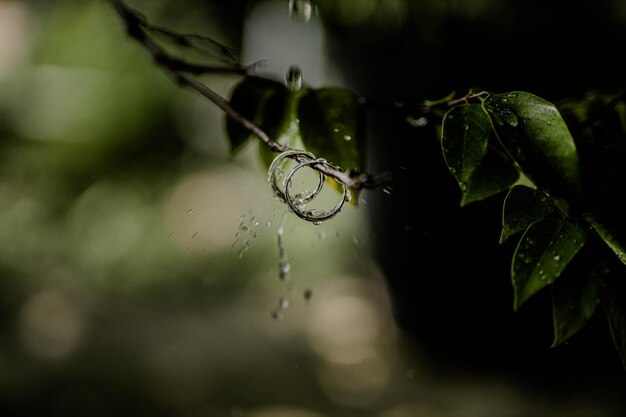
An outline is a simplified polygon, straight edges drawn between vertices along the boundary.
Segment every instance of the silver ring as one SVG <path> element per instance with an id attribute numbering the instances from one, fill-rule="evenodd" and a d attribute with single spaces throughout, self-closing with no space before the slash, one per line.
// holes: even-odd
<path id="1" fill-rule="evenodd" d="M 312 153 L 300 150 L 290 150 L 281 153 L 274 159 L 268 171 L 268 181 L 275 195 L 283 202 L 288 203 L 287 193 L 280 189 L 279 185 L 276 182 L 277 171 L 279 170 L 280 163 L 286 158 L 297 158 L 298 156 L 306 158 L 309 160 L 314 161 L 315 157 Z M 323 173 L 319 172 L 318 184 L 316 190 L 309 192 L 305 192 L 296 197 L 299 203 L 302 204 L 310 201 L 316 197 L 321 191 L 323 187 L 325 179 L 325 175 Z"/>
<path id="2" fill-rule="evenodd" d="M 338 169 L 323 159 L 314 159 L 301 162 L 288 173 L 284 180 L 284 193 L 286 202 L 294 213 L 300 218 L 311 222 L 317 224 L 330 219 L 340 212 L 345 202 L 350 200 L 348 187 L 345 184 L 338 182 L 342 185 L 343 189 L 342 197 L 338 203 L 332 210 L 328 211 L 321 209 L 315 209 L 315 208 L 306 210 L 302 208 L 303 204 L 307 202 L 300 198 L 292 198 L 289 193 L 291 179 L 298 170 L 304 167 L 318 164 L 322 164 L 334 169 Z M 319 190 L 315 195 L 319 194 Z"/>

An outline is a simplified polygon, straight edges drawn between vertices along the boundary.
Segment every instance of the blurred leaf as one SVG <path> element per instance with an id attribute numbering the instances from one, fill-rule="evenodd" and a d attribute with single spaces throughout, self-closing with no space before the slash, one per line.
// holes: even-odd
<path id="1" fill-rule="evenodd" d="M 582 191 L 580 168 L 576 146 L 567 126 L 555 106 L 549 102 L 526 92 L 512 92 L 510 93 L 490 95 L 483 102 L 483 107 L 490 116 L 500 142 L 522 169 L 534 182 L 558 196 L 578 198 Z"/>
<path id="2" fill-rule="evenodd" d="M 588 215 L 585 218 L 592 226 L 598 234 L 607 245 L 617 256 L 622 262 L 626 264 L 626 244 L 624 240 L 617 236 L 617 233 L 614 232 L 611 227 L 596 216 Z"/>
<path id="3" fill-rule="evenodd" d="M 274 94 L 284 88 L 282 84 L 266 79 L 255 77 L 246 77 L 236 85 L 231 95 L 230 102 L 231 106 L 240 114 L 244 117 L 258 124 L 262 113 L 262 106 L 270 94 Z M 253 136 L 249 130 L 233 119 L 225 115 L 226 121 L 226 131 L 230 142 L 231 154 L 235 154 L 242 149 L 249 139 Z"/>
<path id="4" fill-rule="evenodd" d="M 487 152 L 487 148 L 489 141 L 494 135 L 489 118 L 478 103 L 469 105 L 462 105 L 454 107 L 447 112 L 443 120 L 441 144 L 445 161 L 450 171 L 455 177 L 463 189 Z"/>
<path id="5" fill-rule="evenodd" d="M 623 366 L 626 370 L 626 306 L 625 302 L 626 298 L 626 285 L 624 284 L 623 277 L 615 277 L 619 279 L 612 280 L 609 285 L 605 300 L 603 304 L 605 313 L 607 318 L 612 338 L 621 360 Z"/>
<path id="6" fill-rule="evenodd" d="M 346 171 L 363 171 L 365 162 L 365 146 L 366 124 L 365 111 L 354 94 L 344 89 L 336 88 L 324 88 L 316 90 L 308 90 L 300 100 L 297 111 L 300 124 L 300 132 L 305 149 L 317 156 L 323 158 Z"/>
<path id="7" fill-rule="evenodd" d="M 553 315 L 554 337 L 552 348 L 557 346 L 584 327 L 593 314 L 600 300 L 604 287 L 601 266 L 597 263 L 589 264 L 590 259 L 585 259 L 585 263 L 578 263 L 576 268 L 570 268 L 564 277 L 554 282 L 552 294 L 553 302 Z"/>
<path id="8" fill-rule="evenodd" d="M 511 274 L 514 290 L 514 309 L 518 310 L 527 299 L 559 277 L 565 268 L 583 246 L 586 240 L 586 235 L 584 231 L 575 225 L 564 220 L 544 219 L 535 222 L 530 225 L 520 240 L 513 257 Z"/>
<path id="9" fill-rule="evenodd" d="M 548 195 L 539 190 L 523 186 L 515 186 L 510 191 L 506 197 L 503 208 L 502 232 L 500 238 L 500 243 L 502 243 L 511 236 L 527 229 L 530 224 L 538 220 L 545 218 L 554 209 L 554 205 Z"/>
<path id="10" fill-rule="evenodd" d="M 512 165 L 509 159 L 504 155 L 500 154 L 496 151 L 489 151 L 482 160 L 480 164 L 473 172 L 464 190 L 460 205 L 463 206 L 473 202 L 482 200 L 497 194 L 505 190 L 516 182 L 519 177 L 519 173 Z"/>

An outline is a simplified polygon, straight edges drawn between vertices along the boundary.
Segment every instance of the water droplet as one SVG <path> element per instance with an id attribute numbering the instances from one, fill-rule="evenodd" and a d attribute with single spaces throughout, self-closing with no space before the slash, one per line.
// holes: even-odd
<path id="1" fill-rule="evenodd" d="M 338 133 L 339 132 L 339 128 L 333 128 L 333 132 Z"/>
<path id="2" fill-rule="evenodd" d="M 502 117 L 506 122 L 507 123 L 513 127 L 516 127 L 518 124 L 518 119 L 516 115 L 510 111 L 508 110 L 504 110 L 501 114 Z"/>
<path id="3" fill-rule="evenodd" d="M 302 85 L 302 72 L 299 66 L 295 65 L 291 65 L 285 75 L 285 85 L 291 92 L 295 92 L 301 89 Z"/>
<path id="4" fill-rule="evenodd" d="M 268 220 L 266 223 L 266 227 L 270 227 L 271 225 L 271 221 Z"/>
<path id="5" fill-rule="evenodd" d="M 313 221 L 312 224 L 318 226 L 322 224 L 322 222 L 320 221 Z"/>
<path id="6" fill-rule="evenodd" d="M 544 275 L 544 271 L 542 270 L 540 270 L 539 273 L 539 275 Z"/>
<path id="7" fill-rule="evenodd" d="M 344 140 L 349 141 L 353 138 L 349 135 L 344 135 Z"/>
<path id="8" fill-rule="evenodd" d="M 193 212 L 195 209 L 196 208 L 192 207 L 188 209 L 187 212 L 189 214 L 193 213 Z"/>
<path id="9" fill-rule="evenodd" d="M 456 173 L 456 169 L 454 167 L 450 167 L 449 169 L 452 174 L 455 174 Z"/>
<path id="10" fill-rule="evenodd" d="M 248 239 L 246 239 L 238 255 L 239 259 L 243 258 L 243 255 L 248 251 L 251 249 L 251 241 Z"/>
<path id="11" fill-rule="evenodd" d="M 306 289 L 303 294 L 304 299 L 308 301 L 309 300 L 312 298 L 313 293 L 311 289 Z"/>
<path id="12" fill-rule="evenodd" d="M 289 308 L 290 304 L 290 302 L 288 298 L 287 298 L 284 297 L 279 299 L 279 308 L 282 308 L 280 309 L 285 310 Z"/>
<path id="13" fill-rule="evenodd" d="M 326 232 L 324 230 L 320 230 L 318 233 L 318 238 L 321 239 L 325 239 L 326 237 Z"/>
<path id="14" fill-rule="evenodd" d="M 360 245 L 361 241 L 359 237 L 357 236 L 353 236 L 352 239 L 352 241 L 356 246 Z"/>
<path id="15" fill-rule="evenodd" d="M 289 0 L 289 13 L 292 19 L 302 22 L 308 22 L 312 16 L 313 10 L 313 6 L 310 0 Z"/>
<path id="16" fill-rule="evenodd" d="M 392 194 L 393 190 L 391 187 L 387 186 L 386 186 L 384 187 L 383 187 L 382 191 L 387 194 L 390 195 Z"/>
<path id="17" fill-rule="evenodd" d="M 414 127 L 418 127 L 419 128 L 424 127 L 428 124 L 428 120 L 424 117 L 414 118 L 410 116 L 409 115 L 406 119 L 409 124 Z M 451 117 L 447 118 L 451 120 Z"/>
<path id="18" fill-rule="evenodd" d="M 552 259 L 555 261 L 559 261 L 560 260 L 560 256 L 558 255 L 554 255 Z"/>
<path id="19" fill-rule="evenodd" d="M 279 262 L 279 279 L 282 280 L 286 280 L 288 277 L 289 273 L 291 269 L 291 266 L 287 259 L 281 259 Z"/>
<path id="20" fill-rule="evenodd" d="M 192 239 L 194 239 L 198 236 L 198 232 L 194 232 L 192 236 Z"/>
<path id="21" fill-rule="evenodd" d="M 279 309 L 271 311 L 271 315 L 272 319 L 277 320 L 281 320 L 284 318 L 283 311 Z"/>

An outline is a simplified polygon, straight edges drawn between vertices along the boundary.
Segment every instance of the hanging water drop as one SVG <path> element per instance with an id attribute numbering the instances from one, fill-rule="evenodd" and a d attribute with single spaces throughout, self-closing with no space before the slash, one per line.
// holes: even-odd
<path id="1" fill-rule="evenodd" d="M 552 259 L 555 261 L 559 261 L 560 260 L 560 256 L 558 255 L 554 255 Z"/>
<path id="2" fill-rule="evenodd" d="M 279 307 L 283 310 L 285 310 L 289 308 L 290 304 L 290 302 L 288 298 L 283 297 L 279 299 Z"/>
<path id="3" fill-rule="evenodd" d="M 302 22 L 308 22 L 312 16 L 313 10 L 313 6 L 310 0 L 289 0 L 289 13 L 292 19 Z"/>
<path id="4" fill-rule="evenodd" d="M 349 135 L 344 135 L 344 140 L 349 141 L 353 138 Z"/>
<path id="5" fill-rule="evenodd" d="M 289 91 L 294 92 L 299 91 L 302 86 L 302 72 L 300 67 L 296 65 L 291 65 L 285 75 L 285 84 Z"/>

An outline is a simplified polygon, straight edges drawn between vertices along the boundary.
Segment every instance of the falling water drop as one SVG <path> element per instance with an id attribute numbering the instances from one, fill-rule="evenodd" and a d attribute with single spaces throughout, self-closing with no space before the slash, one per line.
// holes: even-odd
<path id="1" fill-rule="evenodd" d="M 312 16 L 313 10 L 313 6 L 310 0 L 289 0 L 289 13 L 292 19 L 302 22 L 308 22 Z"/>
<path id="2" fill-rule="evenodd" d="M 291 65 L 285 75 L 285 85 L 291 92 L 295 92 L 300 90 L 302 86 L 302 72 L 300 67 L 296 65 Z"/>
<path id="3" fill-rule="evenodd" d="M 284 228 L 285 221 L 289 211 L 285 211 L 282 218 L 277 231 L 277 236 L 279 256 L 278 266 L 279 278 L 282 282 L 283 281 L 288 279 L 291 268 L 284 246 L 283 242 Z"/>

